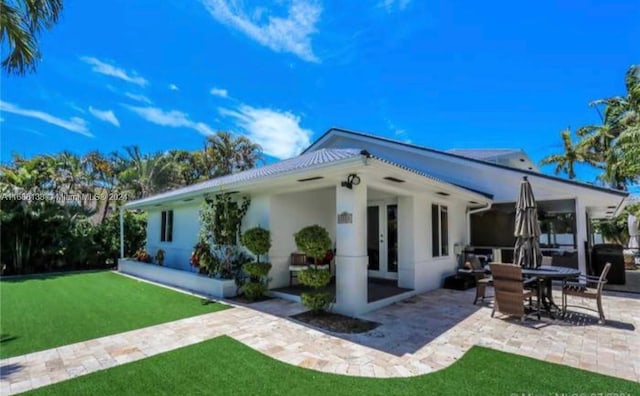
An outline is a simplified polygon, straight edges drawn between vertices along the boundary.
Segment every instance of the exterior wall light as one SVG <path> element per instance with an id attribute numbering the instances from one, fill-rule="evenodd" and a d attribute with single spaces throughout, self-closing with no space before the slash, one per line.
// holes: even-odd
<path id="1" fill-rule="evenodd" d="M 351 189 L 355 185 L 359 185 L 361 180 L 360 179 L 356 174 L 351 174 L 347 176 L 347 181 L 343 181 L 341 184 L 342 187 L 345 187 Z"/>

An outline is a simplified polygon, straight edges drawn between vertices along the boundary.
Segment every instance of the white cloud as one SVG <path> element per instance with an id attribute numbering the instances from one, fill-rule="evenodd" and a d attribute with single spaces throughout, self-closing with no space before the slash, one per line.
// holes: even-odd
<path id="1" fill-rule="evenodd" d="M 383 0 L 378 3 L 379 7 L 383 8 L 388 12 L 390 13 L 394 11 L 404 11 L 408 6 L 411 1 L 412 0 Z"/>
<path id="2" fill-rule="evenodd" d="M 139 94 L 135 94 L 127 92 L 124 95 L 129 98 L 136 101 L 147 104 L 152 104 L 152 102 L 150 99 L 143 95 Z"/>
<path id="3" fill-rule="evenodd" d="M 192 121 L 186 113 L 175 110 L 166 111 L 155 107 L 138 107 L 125 105 L 125 107 L 129 109 L 147 121 L 158 125 L 176 128 L 184 127 L 195 130 L 205 136 L 214 134 L 214 132 L 206 123 Z"/>
<path id="4" fill-rule="evenodd" d="M 311 131 L 300 126 L 301 118 L 289 112 L 278 111 L 267 108 L 256 108 L 246 105 L 240 105 L 237 109 L 218 108 L 221 115 L 234 118 L 238 127 L 253 141 L 261 145 L 266 154 L 281 159 L 293 157 L 298 154 L 310 144 Z"/>
<path id="5" fill-rule="evenodd" d="M 241 0 L 202 0 L 203 4 L 216 20 L 241 32 L 261 44 L 277 52 L 285 52 L 294 54 L 306 61 L 313 62 L 319 61 L 312 48 L 311 37 L 317 30 L 316 26 L 322 12 L 322 7 L 314 0 L 287 0 L 286 16 L 277 16 L 270 10 L 263 8 L 256 8 L 250 11 Z"/>
<path id="6" fill-rule="evenodd" d="M 99 110 L 94 108 L 90 106 L 88 110 L 92 115 L 101 120 L 105 122 L 111 123 L 113 125 L 117 127 L 121 127 L 119 121 L 112 110 Z"/>
<path id="7" fill-rule="evenodd" d="M 88 137 L 93 137 L 94 135 L 88 130 L 86 121 L 84 119 L 77 117 L 73 117 L 68 120 L 62 119 L 41 111 L 28 109 L 24 109 L 16 105 L 0 100 L 0 111 L 37 119 L 45 122 L 65 129 Z"/>
<path id="8" fill-rule="evenodd" d="M 175 84 L 169 84 L 168 88 L 173 91 L 178 91 L 179 89 L 179 87 Z"/>
<path id="9" fill-rule="evenodd" d="M 210 90 L 210 94 L 216 96 L 222 97 L 223 98 L 227 98 L 228 96 L 228 91 L 225 89 L 219 88 L 215 88 L 215 87 Z"/>
<path id="10" fill-rule="evenodd" d="M 400 128 L 388 118 L 384 119 L 390 131 L 393 132 L 396 137 L 397 138 L 402 140 L 408 143 L 411 143 L 411 140 L 409 138 L 408 133 L 405 129 L 401 128 Z"/>
<path id="11" fill-rule="evenodd" d="M 148 84 L 147 80 L 140 76 L 135 71 L 127 72 L 126 70 L 100 60 L 94 57 L 85 56 L 81 58 L 82 61 L 93 66 L 92 71 L 117 78 L 137 85 L 144 86 Z"/>

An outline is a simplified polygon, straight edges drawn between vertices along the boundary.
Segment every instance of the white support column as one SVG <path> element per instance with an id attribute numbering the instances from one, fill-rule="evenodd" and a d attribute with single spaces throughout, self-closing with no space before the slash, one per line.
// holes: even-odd
<path id="1" fill-rule="evenodd" d="M 582 274 L 587 274 L 586 256 L 587 252 L 585 250 L 585 243 L 588 237 L 588 233 L 586 221 L 586 208 L 579 196 L 575 198 L 576 234 L 576 239 L 578 259 L 578 267 Z"/>
<path id="2" fill-rule="evenodd" d="M 402 196 L 398 198 L 398 287 L 415 289 L 415 274 L 416 254 L 415 250 L 416 244 L 416 238 L 412 237 L 400 237 L 409 235 L 414 236 L 415 230 L 415 224 L 417 220 L 415 217 L 415 198 L 412 196 Z"/>
<path id="3" fill-rule="evenodd" d="M 124 207 L 121 206 L 120 209 L 119 217 L 120 231 L 120 258 L 123 259 L 124 257 Z"/>
<path id="4" fill-rule="evenodd" d="M 367 241 L 367 188 L 365 180 L 361 180 L 360 185 L 354 185 L 352 190 L 337 184 L 336 189 L 336 212 L 338 216 L 342 214 L 351 215 L 351 223 L 337 223 L 336 228 L 336 311 L 348 315 L 357 315 L 366 311 L 367 303 L 367 268 L 368 264 Z"/>

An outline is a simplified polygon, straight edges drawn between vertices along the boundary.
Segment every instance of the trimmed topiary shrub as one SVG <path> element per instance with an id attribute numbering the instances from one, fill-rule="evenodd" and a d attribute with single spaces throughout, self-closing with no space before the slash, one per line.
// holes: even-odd
<path id="1" fill-rule="evenodd" d="M 332 247 L 332 242 L 327 230 L 317 224 L 303 228 L 294 235 L 294 239 L 298 249 L 309 257 L 313 258 L 317 262 L 323 259 L 327 253 Z"/>
<path id="2" fill-rule="evenodd" d="M 330 308 L 334 298 L 330 294 L 321 290 L 328 285 L 331 279 L 331 272 L 327 270 L 314 268 L 310 268 L 299 273 L 298 278 L 301 284 L 314 288 L 312 292 L 307 292 L 302 294 L 301 299 L 303 305 L 310 309 L 313 314 L 319 314 Z M 332 242 L 327 230 L 318 225 L 313 225 L 302 229 L 294 235 L 295 242 L 299 250 L 304 253 L 309 257 L 313 258 L 315 263 L 321 262 L 330 250 L 332 246 Z"/>
<path id="3" fill-rule="evenodd" d="M 300 272 L 298 276 L 299 281 L 303 284 L 315 288 L 321 288 L 325 286 L 330 282 L 331 278 L 331 272 L 327 270 L 321 269 L 310 268 Z"/>
<path id="4" fill-rule="evenodd" d="M 301 301 L 304 306 L 310 309 L 313 315 L 318 315 L 324 312 L 330 308 L 333 301 L 333 297 L 330 293 L 326 292 L 312 292 L 310 293 L 303 293 L 301 296 Z"/>
<path id="5" fill-rule="evenodd" d="M 270 263 L 260 263 L 260 255 L 266 255 L 271 247 L 270 231 L 260 227 L 256 227 L 245 231 L 241 238 L 243 245 L 256 256 L 257 262 L 251 262 L 243 265 L 243 271 L 248 275 L 240 289 L 247 299 L 252 300 L 260 299 L 267 290 L 269 281 L 268 274 L 272 266 Z"/>
<path id="6" fill-rule="evenodd" d="M 270 263 L 262 263 L 252 262 L 244 264 L 243 268 L 244 272 L 248 274 L 250 277 L 259 279 L 267 276 L 271 268 L 272 267 Z"/>
<path id="7" fill-rule="evenodd" d="M 267 285 L 261 282 L 248 282 L 243 285 L 240 289 L 241 291 L 247 299 L 252 301 L 260 299 L 264 294 L 267 290 Z"/>
<path id="8" fill-rule="evenodd" d="M 252 228 L 248 230 L 243 234 L 241 239 L 244 246 L 255 255 L 257 256 L 257 261 L 259 264 L 261 255 L 266 255 L 271 247 L 271 243 L 270 234 L 269 230 L 263 228 L 258 226 L 259 227 Z"/>

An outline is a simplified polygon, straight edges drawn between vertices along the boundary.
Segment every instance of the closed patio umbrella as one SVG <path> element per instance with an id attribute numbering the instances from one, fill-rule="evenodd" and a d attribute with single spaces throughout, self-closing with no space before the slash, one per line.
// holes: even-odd
<path id="1" fill-rule="evenodd" d="M 542 254 L 540 249 L 539 240 L 541 232 L 538 220 L 536 203 L 530 183 L 525 175 L 521 183 L 520 192 L 516 205 L 515 229 L 514 234 L 516 241 L 514 253 L 514 263 L 522 267 L 531 268 L 536 268 L 540 266 L 542 261 Z"/>

